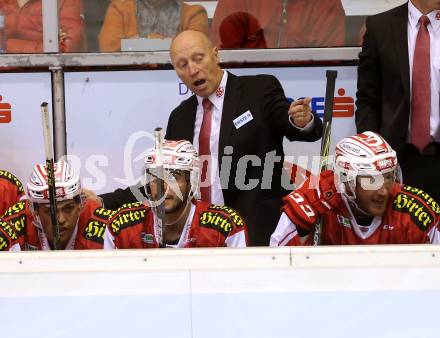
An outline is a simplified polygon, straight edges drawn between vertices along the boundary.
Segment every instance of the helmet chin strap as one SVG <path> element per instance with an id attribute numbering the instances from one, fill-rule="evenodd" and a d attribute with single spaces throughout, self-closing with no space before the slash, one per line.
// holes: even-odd
<path id="1" fill-rule="evenodd" d="M 341 194 L 345 196 L 348 202 L 347 204 L 350 208 L 354 215 L 363 216 L 371 216 L 371 215 L 361 208 L 356 201 L 356 193 L 351 188 L 351 195 L 347 193 L 347 190 L 345 184 L 341 183 L 340 184 Z"/>
<path id="2" fill-rule="evenodd" d="M 369 214 L 361 208 L 359 206 L 355 200 L 348 199 L 349 205 L 351 207 L 353 207 L 352 211 L 354 215 L 361 216 L 372 216 Z M 358 212 L 355 212 L 356 211 Z"/>

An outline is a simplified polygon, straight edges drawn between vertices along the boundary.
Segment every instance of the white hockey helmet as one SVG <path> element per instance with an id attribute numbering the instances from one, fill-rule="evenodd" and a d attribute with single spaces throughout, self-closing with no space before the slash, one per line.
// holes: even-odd
<path id="1" fill-rule="evenodd" d="M 200 166 L 198 154 L 191 143 L 185 140 L 176 141 L 164 140 L 163 143 L 163 166 L 165 170 L 170 171 L 177 170 L 188 171 L 190 174 L 191 196 L 196 196 L 198 192 L 200 176 Z M 157 167 L 156 156 L 156 148 L 152 148 L 148 150 L 144 161 L 146 173 L 154 173 Z"/>
<path id="2" fill-rule="evenodd" d="M 61 161 L 54 163 L 54 173 L 56 197 L 56 201 L 62 201 L 72 199 L 82 194 L 82 189 L 79 176 L 68 162 L 61 160 Z M 37 164 L 34 169 L 27 184 L 28 197 L 32 203 L 49 203 L 49 195 L 48 176 L 46 166 L 41 164 Z"/>
<path id="3" fill-rule="evenodd" d="M 336 146 L 334 168 L 337 181 L 338 189 L 348 197 L 352 199 L 355 198 L 356 176 L 376 176 L 393 171 L 395 180 L 401 180 L 401 176 L 396 153 L 386 141 L 379 135 L 373 132 L 367 131 L 366 132 L 342 139 Z M 344 183 L 348 183 L 351 192 L 347 194 Z"/>

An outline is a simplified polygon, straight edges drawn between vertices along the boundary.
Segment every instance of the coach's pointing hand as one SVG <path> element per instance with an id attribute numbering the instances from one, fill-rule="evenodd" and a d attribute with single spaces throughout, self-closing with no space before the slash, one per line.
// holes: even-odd
<path id="1" fill-rule="evenodd" d="M 299 128 L 304 128 L 312 119 L 312 114 L 311 109 L 309 105 L 311 101 L 311 97 L 307 97 L 307 98 L 295 100 L 295 101 L 291 103 L 288 113 L 293 124 Z"/>

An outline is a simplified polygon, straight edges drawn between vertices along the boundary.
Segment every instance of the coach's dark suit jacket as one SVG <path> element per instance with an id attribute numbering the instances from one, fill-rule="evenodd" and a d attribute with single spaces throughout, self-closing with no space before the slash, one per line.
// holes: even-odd
<path id="1" fill-rule="evenodd" d="M 316 141 L 322 136 L 322 122 L 315 113 L 314 120 L 314 127 L 308 132 L 302 132 L 290 124 L 288 117 L 289 106 L 280 83 L 275 77 L 270 75 L 244 76 L 237 77 L 229 72 L 221 121 L 219 148 L 219 162 L 221 170 L 227 167 L 228 161 L 228 156 L 222 161 L 225 151 L 225 147 L 232 146 L 232 157 L 230 175 L 221 172 L 220 176 L 229 176 L 228 185 L 222 186 L 225 204 L 238 210 L 246 220 L 249 228 L 250 245 L 268 245 L 270 237 L 276 226 L 280 216 L 281 198 L 290 192 L 281 187 L 281 176 L 284 158 L 283 149 L 283 137 L 286 136 L 289 140 Z M 197 99 L 195 95 L 182 102 L 171 114 L 169 119 L 165 138 L 173 140 L 186 139 L 193 142 L 197 103 Z M 254 188 L 250 190 L 241 190 L 237 188 L 235 182 L 237 170 L 237 164 L 244 155 L 256 155 L 262 163 L 248 163 L 246 170 L 246 180 L 257 179 L 260 183 Z M 268 170 L 268 175 L 264 175 L 268 180 L 272 179 L 271 189 L 263 189 L 262 183 L 265 155 L 272 152 L 281 158 Z M 236 129 L 232 121 L 248 111 L 252 114 L 253 120 Z"/>
<path id="2" fill-rule="evenodd" d="M 366 23 L 367 28 L 362 50 L 359 56 L 358 81 L 356 121 L 357 131 L 362 132 L 368 130 L 379 132 L 402 157 L 408 131 L 410 111 L 410 79 L 407 35 L 408 13 L 408 3 L 388 11 L 367 18 Z"/>

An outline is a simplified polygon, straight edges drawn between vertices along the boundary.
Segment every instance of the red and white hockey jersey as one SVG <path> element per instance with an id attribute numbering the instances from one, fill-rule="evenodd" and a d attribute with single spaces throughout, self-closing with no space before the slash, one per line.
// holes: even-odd
<path id="1" fill-rule="evenodd" d="M 29 201 L 23 201 L 15 204 L 7 210 L 0 220 L 0 250 L 10 250 L 14 245 L 18 243 L 21 250 L 51 250 L 46 236 L 43 230 L 34 222 L 34 218 L 29 207 Z M 114 212 L 100 207 L 93 201 L 86 200 L 81 212 L 74 231 L 65 249 L 66 250 L 97 249 L 113 249 L 108 239 L 110 235 L 107 228 L 108 221 Z"/>
<path id="2" fill-rule="evenodd" d="M 324 223 L 321 238 L 321 245 L 350 245 L 373 244 L 400 244 L 439 243 L 439 220 L 440 208 L 437 202 L 427 194 L 419 189 L 408 186 L 403 186 L 396 183 L 392 186 L 391 195 L 385 212 L 382 217 L 373 217 L 370 225 L 364 226 L 358 224 L 349 206 L 347 199 L 341 194 L 341 206 L 321 215 L 317 211 L 313 206 L 314 202 L 310 200 L 314 194 L 309 194 L 308 181 L 303 186 L 289 194 L 284 200 L 283 212 L 276 229 L 271 237 L 270 246 L 310 245 L 312 238 L 311 234 L 319 217 L 323 217 Z"/>
<path id="3" fill-rule="evenodd" d="M 0 170 L 0 216 L 4 214 L 4 213 L 8 208 L 16 203 L 25 196 L 24 188 L 21 182 L 14 175 L 7 171 Z"/>
<path id="4" fill-rule="evenodd" d="M 20 251 L 20 248 L 18 242 L 18 236 L 10 223 L 7 222 L 0 218 L 0 251 Z"/>
<path id="5" fill-rule="evenodd" d="M 248 240 L 247 227 L 242 217 L 234 210 L 226 206 L 217 206 L 201 201 L 197 201 L 191 204 L 191 208 L 177 245 L 167 245 L 167 247 L 189 248 L 193 247 L 246 247 Z M 147 206 L 141 203 L 133 203 L 122 206 L 115 214 L 110 221 L 109 228 L 114 237 L 114 243 L 117 248 L 121 249 L 142 248 L 159 248 L 157 237 L 157 223 L 155 219 L 153 211 Z"/>

